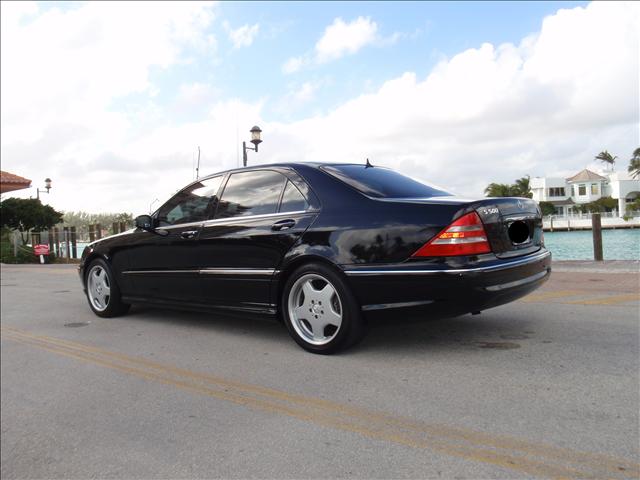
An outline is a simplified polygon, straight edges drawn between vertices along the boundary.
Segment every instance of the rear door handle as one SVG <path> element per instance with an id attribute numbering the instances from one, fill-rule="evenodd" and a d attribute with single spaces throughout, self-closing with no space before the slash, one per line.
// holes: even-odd
<path id="1" fill-rule="evenodd" d="M 279 231 L 289 229 L 295 226 L 296 222 L 294 219 L 286 219 L 277 222 L 272 225 L 271 229 L 274 231 Z"/>
<path id="2" fill-rule="evenodd" d="M 181 237 L 185 239 L 189 239 L 193 238 L 198 234 L 198 230 L 192 230 L 190 231 L 184 231 L 180 233 Z"/>

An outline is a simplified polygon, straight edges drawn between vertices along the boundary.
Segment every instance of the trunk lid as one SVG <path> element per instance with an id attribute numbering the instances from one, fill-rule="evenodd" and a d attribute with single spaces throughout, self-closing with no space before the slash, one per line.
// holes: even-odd
<path id="1" fill-rule="evenodd" d="M 401 198 L 375 199 L 380 202 L 431 205 L 440 205 L 454 207 L 451 219 L 447 218 L 440 228 L 444 228 L 455 219 L 474 211 L 479 215 L 484 227 L 492 252 L 499 258 L 509 258 L 525 255 L 536 252 L 543 246 L 542 225 L 542 217 L 537 203 L 531 199 L 514 197 L 504 197 L 486 198 L 478 200 L 452 196 L 437 196 L 422 198 Z"/>
<path id="2" fill-rule="evenodd" d="M 484 225 L 488 240 L 495 255 L 500 258 L 507 258 L 529 254 L 538 250 L 543 246 L 542 217 L 536 202 L 530 199 L 505 197 L 506 198 L 489 198 L 475 203 L 471 206 L 479 215 Z"/>

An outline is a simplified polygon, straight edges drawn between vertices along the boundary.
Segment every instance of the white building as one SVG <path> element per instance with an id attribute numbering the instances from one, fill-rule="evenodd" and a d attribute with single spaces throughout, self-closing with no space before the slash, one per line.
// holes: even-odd
<path id="1" fill-rule="evenodd" d="M 620 216 L 624 215 L 627 204 L 640 197 L 640 179 L 634 180 L 625 172 L 612 172 L 601 175 L 586 169 L 569 178 L 533 177 L 530 184 L 533 195 L 533 199 L 539 202 L 550 202 L 555 206 L 557 215 L 565 216 L 575 212 L 574 206 L 578 204 L 586 204 L 597 200 L 602 197 L 611 197 L 618 201 L 618 211 Z"/>

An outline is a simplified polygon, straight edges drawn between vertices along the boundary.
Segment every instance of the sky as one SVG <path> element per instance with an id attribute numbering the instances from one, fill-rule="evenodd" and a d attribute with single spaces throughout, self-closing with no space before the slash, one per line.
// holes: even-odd
<path id="1" fill-rule="evenodd" d="M 1 116 L 0 157 L 2 169 L 31 179 L 33 188 L 2 196 L 34 197 L 46 177 L 53 179 L 51 193 L 40 196 L 45 203 L 64 211 L 147 213 L 195 178 L 194 162 L 201 147 L 200 175 L 240 166 L 242 141 L 250 139 L 249 128 L 258 124 L 263 131 L 259 153 L 248 152 L 250 164 L 302 161 L 371 163 L 386 166 L 464 196 L 480 197 L 489 182 L 509 183 L 522 176 L 569 176 L 584 168 L 598 169 L 593 156 L 605 149 L 618 156 L 617 170 L 625 170 L 633 150 L 640 146 L 639 45 L 640 7 L 634 2 L 183 2 L 43 2 L 1 2 L 0 104 Z"/>

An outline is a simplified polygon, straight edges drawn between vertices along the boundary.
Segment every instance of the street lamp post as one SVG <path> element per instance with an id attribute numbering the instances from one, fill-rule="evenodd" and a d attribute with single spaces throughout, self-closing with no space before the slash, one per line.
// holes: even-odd
<path id="1" fill-rule="evenodd" d="M 251 140 L 250 142 L 254 144 L 254 147 L 247 146 L 243 140 L 243 166 L 246 167 L 247 165 L 247 150 L 252 150 L 258 153 L 258 146 L 262 141 L 260 137 L 262 130 L 257 126 L 255 126 L 250 130 L 251 134 Z"/>
<path id="2" fill-rule="evenodd" d="M 37 188 L 37 198 L 39 201 L 39 197 L 40 193 L 46 193 L 48 194 L 50 189 L 52 188 L 51 186 L 52 182 L 50 178 L 46 178 L 45 181 L 45 189 L 43 190 L 39 190 L 41 189 Z"/>

